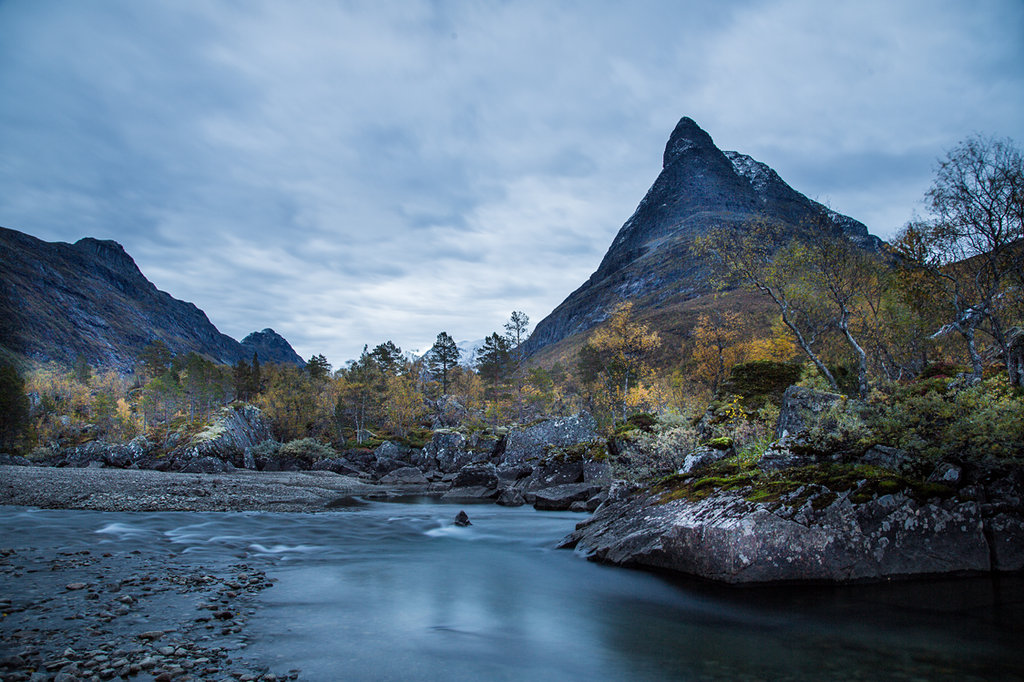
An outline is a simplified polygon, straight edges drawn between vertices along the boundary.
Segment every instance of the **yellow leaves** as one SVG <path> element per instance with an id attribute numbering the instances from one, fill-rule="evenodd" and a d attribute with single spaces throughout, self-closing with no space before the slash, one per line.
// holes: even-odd
<path id="1" fill-rule="evenodd" d="M 388 375 L 386 379 L 385 395 L 383 405 L 384 413 L 390 428 L 398 435 L 404 437 L 425 413 L 423 396 L 417 389 L 411 378 L 407 375 L 400 375 L 396 376 Z"/>

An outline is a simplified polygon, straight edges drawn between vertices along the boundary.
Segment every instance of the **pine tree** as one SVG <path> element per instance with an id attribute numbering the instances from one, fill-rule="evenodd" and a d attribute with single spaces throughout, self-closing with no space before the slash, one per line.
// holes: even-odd
<path id="1" fill-rule="evenodd" d="M 0 368 L 0 449 L 14 449 L 18 444 L 22 433 L 29 420 L 29 401 L 25 391 L 25 383 L 13 366 L 4 363 Z"/>
<path id="2" fill-rule="evenodd" d="M 446 394 L 448 390 L 449 371 L 458 364 L 459 356 L 459 351 L 456 344 L 450 335 L 443 331 L 438 334 L 434 344 L 428 354 L 428 367 L 432 373 L 441 375 L 442 381 L 442 393 Z"/>

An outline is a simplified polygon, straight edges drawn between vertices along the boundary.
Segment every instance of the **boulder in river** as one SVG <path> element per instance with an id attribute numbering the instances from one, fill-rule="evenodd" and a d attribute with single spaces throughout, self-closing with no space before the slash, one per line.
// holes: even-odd
<path id="1" fill-rule="evenodd" d="M 457 526 L 464 527 L 472 525 L 470 520 L 468 516 L 464 510 L 460 510 L 460 511 L 455 518 L 454 523 Z"/>
<path id="2" fill-rule="evenodd" d="M 994 568 L 990 549 L 999 550 L 1001 544 L 990 545 L 985 534 L 997 529 L 986 525 L 978 502 L 936 498 L 920 501 L 902 492 L 856 501 L 856 490 L 838 494 L 824 490 L 808 492 L 804 488 L 793 493 L 792 507 L 782 502 L 757 502 L 746 498 L 742 491 L 718 491 L 703 499 L 688 500 L 657 492 L 611 499 L 560 544 L 564 547 L 576 547 L 593 560 L 621 565 L 663 569 L 729 583 L 760 583 L 801 580 L 848 581 L 910 575 L 990 570 Z M 1003 549 L 1021 538 L 1019 518 L 1016 525 L 1001 523 Z M 1020 556 L 1008 556 L 1003 566 L 1008 567 Z"/>

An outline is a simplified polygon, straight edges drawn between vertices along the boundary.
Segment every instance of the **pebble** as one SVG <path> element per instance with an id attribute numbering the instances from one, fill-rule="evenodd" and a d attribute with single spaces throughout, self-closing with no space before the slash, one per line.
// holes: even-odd
<path id="1" fill-rule="evenodd" d="M 74 582 L 66 585 L 66 589 L 70 591 L 76 591 L 81 590 L 87 587 L 87 583 L 78 582 Z"/>

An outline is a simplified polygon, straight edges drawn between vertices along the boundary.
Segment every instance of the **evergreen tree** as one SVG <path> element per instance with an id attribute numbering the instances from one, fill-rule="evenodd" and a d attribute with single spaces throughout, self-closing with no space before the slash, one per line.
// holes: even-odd
<path id="1" fill-rule="evenodd" d="M 0 367 L 0 449 L 7 450 L 16 448 L 20 440 L 21 435 L 29 419 L 29 401 L 25 391 L 25 383 L 13 366 L 4 363 Z"/>
<path id="2" fill-rule="evenodd" d="M 254 351 L 250 367 L 248 391 L 250 396 L 255 396 L 261 392 L 263 388 L 263 378 L 259 361 L 258 352 Z"/>
<path id="3" fill-rule="evenodd" d="M 459 351 L 455 342 L 450 335 L 443 331 L 438 334 L 435 342 L 428 354 L 428 366 L 431 372 L 436 375 L 440 374 L 442 381 L 442 393 L 447 394 L 450 370 L 457 365 L 459 358 Z"/>
<path id="4" fill-rule="evenodd" d="M 319 354 L 311 357 L 307 362 L 306 369 L 312 379 L 317 380 L 325 379 L 329 376 L 331 369 L 331 365 L 323 354 Z"/>
<path id="5" fill-rule="evenodd" d="M 494 389 L 504 383 L 512 367 L 511 344 L 509 338 L 494 333 L 486 338 L 476 355 L 477 369 L 481 377 Z"/>
<path id="6" fill-rule="evenodd" d="M 156 339 L 143 348 L 139 356 L 139 361 L 146 376 L 150 378 L 156 378 L 161 376 L 167 372 L 172 366 L 173 355 L 168 346 L 163 341 Z"/>
<path id="7" fill-rule="evenodd" d="M 380 344 L 373 349 L 370 354 L 374 361 L 384 373 L 392 376 L 398 373 L 404 364 L 404 359 L 401 348 L 395 345 L 392 341 L 389 340 L 384 343 Z"/>
<path id="8" fill-rule="evenodd" d="M 73 366 L 73 373 L 77 381 L 83 385 L 89 385 L 92 378 L 92 369 L 84 355 L 80 353 L 76 357 Z"/>

